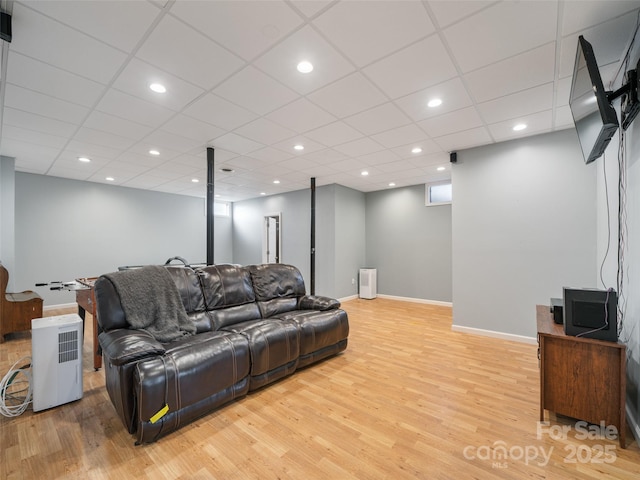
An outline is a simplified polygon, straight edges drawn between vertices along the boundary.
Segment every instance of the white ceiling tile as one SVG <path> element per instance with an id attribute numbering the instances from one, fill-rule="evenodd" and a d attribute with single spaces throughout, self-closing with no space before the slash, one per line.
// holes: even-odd
<path id="1" fill-rule="evenodd" d="M 148 189 L 153 189 L 158 187 L 166 183 L 168 181 L 164 178 L 158 177 L 148 174 L 143 175 L 145 176 L 138 176 L 127 181 L 123 183 L 123 185 L 131 188 Z"/>
<path id="2" fill-rule="evenodd" d="M 569 100 L 572 78 L 573 77 L 566 77 L 563 79 L 561 79 L 556 82 L 556 89 L 555 100 L 556 106 L 563 106 L 569 104 Z"/>
<path id="3" fill-rule="evenodd" d="M 318 142 L 330 147 L 352 141 L 364 136 L 359 132 L 343 122 L 339 121 L 330 124 L 308 132 L 304 135 Z"/>
<path id="4" fill-rule="evenodd" d="M 253 67 L 249 66 L 236 74 L 214 90 L 214 93 L 227 99 L 253 112 L 263 115 L 276 109 L 294 100 L 298 95 L 290 89 Z"/>
<path id="5" fill-rule="evenodd" d="M 437 116 L 472 105 L 472 101 L 460 78 L 458 77 L 440 84 L 401 98 L 394 101 L 406 114 L 415 120 L 420 120 L 431 117 Z M 431 108 L 427 105 L 429 101 L 438 98 L 443 102 L 439 107 Z"/>
<path id="6" fill-rule="evenodd" d="M 240 136 L 233 133 L 229 133 L 220 137 L 219 137 L 213 142 L 215 148 L 220 148 L 243 155 L 264 147 L 265 146 L 261 144 Z"/>
<path id="7" fill-rule="evenodd" d="M 288 138 L 295 136 L 297 132 L 284 127 L 264 118 L 259 118 L 236 129 L 235 133 L 265 145 L 269 145 L 280 142 Z"/>
<path id="8" fill-rule="evenodd" d="M 6 87 L 5 100 L 4 105 L 13 108 L 38 115 L 80 125 L 89 112 L 88 108 L 33 91 L 22 88 L 9 83 Z"/>
<path id="9" fill-rule="evenodd" d="M 82 77 L 20 54 L 10 49 L 7 70 L 7 82 L 60 99 L 89 107 L 94 105 L 105 89 L 104 85 Z"/>
<path id="10" fill-rule="evenodd" d="M 73 138 L 77 141 L 109 147 L 118 150 L 125 150 L 133 145 L 134 140 L 116 135 L 106 132 L 92 129 L 85 127 L 81 127 Z"/>
<path id="11" fill-rule="evenodd" d="M 320 127 L 336 120 L 334 116 L 326 112 L 315 105 L 305 98 L 299 98 L 299 99 L 282 107 L 268 115 L 268 118 L 297 132 L 302 133 Z"/>
<path id="12" fill-rule="evenodd" d="M 371 108 L 387 101 L 387 97 L 381 93 L 379 89 L 368 80 L 361 73 L 357 72 L 314 92 L 307 97 L 313 102 L 334 115 L 341 117 L 348 116 Z"/>
<path id="13" fill-rule="evenodd" d="M 553 83 L 549 83 L 544 85 L 513 94 L 504 96 L 491 101 L 478 104 L 478 111 L 486 123 L 495 123 L 506 120 L 516 118 L 531 112 L 546 110 L 552 109 L 553 91 Z"/>
<path id="14" fill-rule="evenodd" d="M 419 122 L 418 125 L 431 137 L 437 137 L 449 134 L 461 130 L 467 130 L 472 128 L 481 126 L 483 122 L 475 107 L 467 107 L 459 110 L 428 118 Z"/>
<path id="15" fill-rule="evenodd" d="M 206 152 L 206 148 L 202 142 L 169 132 L 169 131 L 162 129 L 154 132 L 144 138 L 144 142 L 152 144 L 159 148 L 160 151 L 167 149 L 177 152 L 184 153 L 194 149 L 200 147 Z"/>
<path id="16" fill-rule="evenodd" d="M 305 94 L 324 86 L 352 72 L 355 68 L 318 34 L 310 26 L 306 26 L 289 37 L 258 59 L 254 64 L 260 69 L 283 83 L 300 94 Z M 313 71 L 305 74 L 297 71 L 297 64 L 303 60 L 311 63 L 314 67 Z"/>
<path id="17" fill-rule="evenodd" d="M 334 149 L 348 156 L 359 156 L 383 150 L 385 148 L 377 142 L 368 137 L 360 139 L 343 144 L 335 146 Z"/>
<path id="18" fill-rule="evenodd" d="M 457 0 L 455 1 L 433 1 L 429 2 L 428 7 L 435 15 L 439 27 L 443 28 L 455 22 L 465 18 L 495 2 L 495 0 L 481 1 L 483 0 Z"/>
<path id="19" fill-rule="evenodd" d="M 365 165 L 370 166 L 377 166 L 397 161 L 401 158 L 391 150 L 385 150 L 377 152 L 357 157 L 357 159 L 364 163 Z"/>
<path id="20" fill-rule="evenodd" d="M 154 168 L 158 166 L 161 161 L 156 157 L 128 151 L 117 157 L 119 160 L 132 164 L 143 166 L 149 168 Z"/>
<path id="21" fill-rule="evenodd" d="M 552 123 L 552 119 L 551 110 L 541 112 L 522 116 L 517 119 L 517 121 L 511 120 L 492 124 L 488 127 L 493 137 L 498 141 L 503 141 L 541 133 L 551 131 Z M 523 123 L 527 124 L 527 129 L 522 131 L 513 131 L 513 126 L 517 123 Z"/>
<path id="22" fill-rule="evenodd" d="M 17 52 L 41 61 L 55 65 L 60 68 L 104 84 L 108 83 L 127 58 L 126 54 L 58 22 L 27 8 L 19 3 L 15 3 L 12 18 L 12 30 L 13 34 L 11 49 Z"/>
<path id="23" fill-rule="evenodd" d="M 569 106 L 562 106 L 556 108 L 555 113 L 555 117 L 554 126 L 556 129 L 573 128 L 574 124 L 573 117 Z"/>
<path id="24" fill-rule="evenodd" d="M 472 96 L 476 102 L 483 102 L 530 88 L 553 81 L 555 68 L 555 43 L 550 43 L 522 54 L 480 69 L 465 75 L 466 81 Z"/>
<path id="25" fill-rule="evenodd" d="M 87 2 L 79 1 L 30 1 L 28 5 L 42 13 L 115 47 L 125 51 L 130 52 L 141 39 L 144 33 L 151 25 L 160 12 L 158 8 L 147 2 L 135 1 L 112 1 Z"/>
<path id="26" fill-rule="evenodd" d="M 277 162 L 267 162 L 263 160 L 258 159 L 247 156 L 238 156 L 228 161 L 226 164 L 232 166 L 232 167 L 241 169 L 245 171 L 249 171 L 254 170 L 265 167 L 269 164 Z"/>
<path id="27" fill-rule="evenodd" d="M 316 164 L 325 166 L 347 158 L 348 156 L 334 149 L 325 149 L 307 154 L 301 157 L 308 161 L 312 162 Z"/>
<path id="28" fill-rule="evenodd" d="M 137 97 L 173 110 L 180 110 L 195 99 L 204 93 L 203 89 L 187 82 L 158 68 L 140 60 L 134 58 L 127 65 L 113 84 L 114 88 Z M 154 83 L 162 84 L 168 90 L 164 93 L 155 93 L 148 87 Z"/>
<path id="29" fill-rule="evenodd" d="M 2 141 L 2 155 L 10 157 L 15 157 L 15 166 L 17 170 L 21 170 L 26 169 L 30 171 L 39 170 L 41 174 L 46 171 L 56 157 L 60 153 L 60 148 L 34 144 L 30 142 L 24 142 L 17 140 L 7 138 Z"/>
<path id="30" fill-rule="evenodd" d="M 556 40 L 557 26 L 557 1 L 524 1 L 520 2 L 508 1 L 498 3 L 445 29 L 443 33 L 458 65 L 465 73 Z"/>
<path id="31" fill-rule="evenodd" d="M 427 137 L 424 131 L 414 124 L 410 124 L 404 126 L 386 131 L 372 136 L 373 139 L 388 148 L 391 148 L 406 144 L 419 142 Z"/>
<path id="32" fill-rule="evenodd" d="M 320 143 L 316 142 L 305 136 L 298 135 L 286 140 L 273 145 L 273 147 L 283 151 L 287 155 L 299 156 L 326 149 L 326 147 Z M 298 151 L 294 149 L 295 144 L 304 146 L 304 150 Z"/>
<path id="33" fill-rule="evenodd" d="M 302 12 L 308 19 L 316 15 L 322 10 L 326 8 L 334 2 L 334 0 L 292 0 L 290 3 L 296 8 Z"/>
<path id="34" fill-rule="evenodd" d="M 294 156 L 292 148 L 290 153 L 286 153 L 285 151 L 278 149 L 270 147 L 266 147 L 261 149 L 251 152 L 250 156 L 257 159 L 270 162 L 275 161 L 275 162 L 283 160 Z"/>
<path id="35" fill-rule="evenodd" d="M 183 153 L 182 151 L 172 149 L 165 146 L 160 146 L 153 142 L 149 141 L 145 138 L 145 139 L 137 143 L 129 149 L 127 153 L 129 153 L 147 157 L 154 160 L 153 165 L 158 166 L 163 164 L 169 160 L 175 158 Z M 156 150 L 160 153 L 157 155 L 153 155 L 149 152 L 152 150 Z"/>
<path id="36" fill-rule="evenodd" d="M 199 121 L 186 115 L 178 114 L 160 127 L 163 131 L 172 132 L 178 135 L 198 141 L 200 143 L 206 143 L 224 134 L 225 130 L 210 124 Z"/>
<path id="37" fill-rule="evenodd" d="M 151 132 L 152 128 L 148 126 L 94 110 L 85 121 L 83 125 L 92 129 L 111 133 L 119 136 L 133 139 L 137 139 L 145 136 Z"/>
<path id="38" fill-rule="evenodd" d="M 30 143 L 47 147 L 62 149 L 68 141 L 66 137 L 57 136 L 13 126 L 11 125 L 5 125 L 3 128 L 3 138 L 26 143 Z M 4 148 L 1 154 L 5 155 Z"/>
<path id="39" fill-rule="evenodd" d="M 364 73 L 391 98 L 397 98 L 426 88 L 457 76 L 457 71 L 450 59 L 447 52 L 438 35 L 433 35 L 373 64 L 364 69 Z"/>
<path id="40" fill-rule="evenodd" d="M 370 135 L 411 123 L 410 119 L 397 107 L 392 103 L 387 103 L 382 105 L 360 113 L 347 118 L 344 121 L 366 135 Z"/>
<path id="41" fill-rule="evenodd" d="M 5 106 L 3 114 L 3 124 L 19 127 L 30 130 L 58 136 L 69 137 L 78 129 L 77 125 L 26 112 Z"/>
<path id="42" fill-rule="evenodd" d="M 210 89 L 239 69 L 244 63 L 240 58 L 230 53 L 216 44 L 212 41 L 171 16 L 165 16 L 160 23 L 137 52 L 136 56 L 148 62 L 206 89 Z"/>
<path id="43" fill-rule="evenodd" d="M 290 8 L 284 2 L 262 1 L 248 1 L 232 2 L 228 1 L 194 2 L 179 1 L 172 6 L 171 13 L 190 24 L 201 32 L 219 43 L 246 60 L 251 60 L 274 44 L 280 41 L 302 23 L 302 19 Z"/>
<path id="44" fill-rule="evenodd" d="M 589 8 L 585 8 L 584 2 L 564 2 L 563 6 L 562 25 L 562 36 L 569 35 L 590 28 L 607 21 L 614 19 L 638 8 L 638 2 L 633 0 L 619 1 L 621 0 L 593 0 L 589 2 Z"/>
<path id="45" fill-rule="evenodd" d="M 356 158 L 344 158 L 332 163 L 328 164 L 329 167 L 339 172 L 346 172 L 357 171 L 360 175 L 360 171 L 368 166 L 365 162 Z"/>
<path id="46" fill-rule="evenodd" d="M 420 2 L 371 2 L 350 1 L 337 4 L 312 21 L 324 34 L 332 39 L 333 43 L 359 66 L 364 66 L 409 44 L 432 33 L 434 28 L 426 11 Z"/>
<path id="47" fill-rule="evenodd" d="M 96 161 L 100 163 L 105 163 L 114 159 L 123 153 L 121 149 L 117 149 L 110 146 L 101 145 L 94 143 L 83 142 L 75 139 L 70 141 L 63 153 L 66 155 L 71 155 L 76 158 L 82 156 L 88 157 L 92 159 L 97 159 Z"/>
<path id="48" fill-rule="evenodd" d="M 110 89 L 103 97 L 96 107 L 97 110 L 114 116 L 123 118 L 134 122 L 153 127 L 157 127 L 168 120 L 175 112 L 159 105 L 149 102 L 113 89 Z"/>
<path id="49" fill-rule="evenodd" d="M 214 125 L 227 130 L 232 130 L 257 118 L 257 115 L 216 95 L 209 94 L 199 99 L 183 111 L 183 113 L 198 120 Z"/>
<path id="50" fill-rule="evenodd" d="M 444 151 L 449 152 L 466 148 L 472 146 L 483 145 L 493 143 L 493 140 L 486 128 L 482 127 L 477 127 L 471 129 L 441 136 L 433 139 L 435 143 L 439 145 Z"/>
<path id="51" fill-rule="evenodd" d="M 73 168 L 61 166 L 54 164 L 47 172 L 47 174 L 56 177 L 60 177 L 69 179 L 82 180 L 87 180 L 95 172 L 85 172 L 77 170 Z M 43 171 L 38 173 L 44 173 Z"/>
<path id="52" fill-rule="evenodd" d="M 390 150 L 395 153 L 401 158 L 406 159 L 408 158 L 413 159 L 418 158 L 421 156 L 431 155 L 437 152 L 441 152 L 440 147 L 432 140 L 425 137 L 421 139 L 413 142 L 395 147 Z M 413 153 L 413 149 L 418 147 L 422 150 L 417 153 Z"/>

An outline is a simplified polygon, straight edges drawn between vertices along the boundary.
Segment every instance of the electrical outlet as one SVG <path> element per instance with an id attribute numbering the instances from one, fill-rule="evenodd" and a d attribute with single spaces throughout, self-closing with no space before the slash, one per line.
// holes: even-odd
<path id="1" fill-rule="evenodd" d="M 352 278 L 351 280 L 351 284 L 354 285 L 355 285 L 355 278 Z"/>

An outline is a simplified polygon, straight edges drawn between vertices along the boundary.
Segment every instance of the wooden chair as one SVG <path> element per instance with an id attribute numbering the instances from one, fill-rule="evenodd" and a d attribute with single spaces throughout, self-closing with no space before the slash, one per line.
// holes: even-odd
<path id="1" fill-rule="evenodd" d="M 8 271 L 0 263 L 0 343 L 4 342 L 4 336 L 11 333 L 28 330 L 31 330 L 31 320 L 35 318 L 41 318 L 43 315 L 43 299 L 36 293 L 32 291 L 26 291 L 18 293 L 7 293 L 6 290 L 8 284 L 9 276 Z"/>

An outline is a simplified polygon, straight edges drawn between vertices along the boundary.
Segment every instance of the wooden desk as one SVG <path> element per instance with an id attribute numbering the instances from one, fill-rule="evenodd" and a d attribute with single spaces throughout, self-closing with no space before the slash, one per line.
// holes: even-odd
<path id="1" fill-rule="evenodd" d="M 89 311 L 93 320 L 93 357 L 94 367 L 97 372 L 102 366 L 102 358 L 99 352 L 97 316 L 94 289 L 94 284 L 97 278 L 79 278 L 75 280 L 88 288 L 76 290 L 76 301 L 78 305 L 78 314 L 82 318 L 84 326 L 86 311 Z"/>
<path id="2" fill-rule="evenodd" d="M 540 420 L 544 421 L 544 409 L 597 425 L 604 421 L 606 425 L 614 425 L 618 430 L 618 436 L 621 448 L 625 448 L 626 434 L 625 390 L 626 386 L 626 352 L 625 345 L 618 342 L 612 342 L 565 335 L 562 325 L 554 323 L 549 306 L 536 305 L 540 368 Z"/>

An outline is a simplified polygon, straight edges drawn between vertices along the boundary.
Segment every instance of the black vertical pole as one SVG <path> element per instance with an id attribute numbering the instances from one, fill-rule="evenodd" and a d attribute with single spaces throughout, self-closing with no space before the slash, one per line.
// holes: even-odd
<path id="1" fill-rule="evenodd" d="M 315 202 L 316 190 L 315 177 L 311 177 L 311 223 L 310 260 L 310 294 L 315 296 Z"/>
<path id="2" fill-rule="evenodd" d="M 210 147 L 207 147 L 207 203 L 206 214 L 207 236 L 207 265 L 214 265 L 214 148 Z"/>

